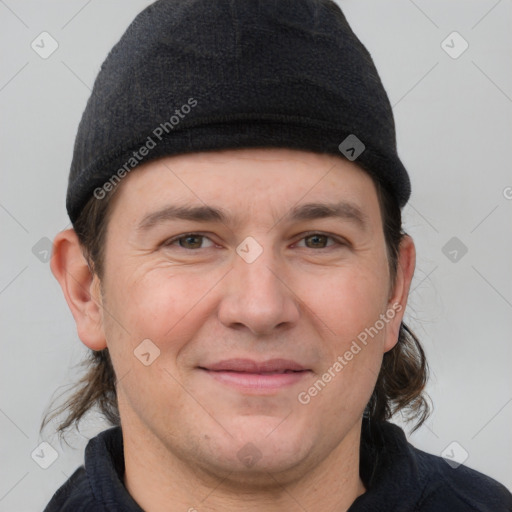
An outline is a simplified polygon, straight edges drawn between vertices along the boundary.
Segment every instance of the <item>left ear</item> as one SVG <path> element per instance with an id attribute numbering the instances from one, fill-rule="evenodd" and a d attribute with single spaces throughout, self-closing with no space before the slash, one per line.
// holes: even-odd
<path id="1" fill-rule="evenodd" d="M 408 235 L 404 235 L 400 243 L 397 270 L 395 281 L 388 303 L 386 315 L 389 320 L 387 324 L 385 341 L 384 346 L 384 352 L 391 350 L 398 341 L 399 330 L 404 314 L 408 298 L 410 287 L 414 273 L 416 260 L 416 255 L 415 246 L 412 238 Z"/>

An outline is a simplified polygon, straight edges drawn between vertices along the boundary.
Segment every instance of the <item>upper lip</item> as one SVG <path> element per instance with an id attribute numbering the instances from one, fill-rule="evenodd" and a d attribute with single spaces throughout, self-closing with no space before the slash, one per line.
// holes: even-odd
<path id="1" fill-rule="evenodd" d="M 272 359 L 258 362 L 250 359 L 235 358 L 221 361 L 201 367 L 201 368 L 213 371 L 228 371 L 252 373 L 277 372 L 283 372 L 287 370 L 292 371 L 302 371 L 309 370 L 293 360 L 283 359 Z"/>

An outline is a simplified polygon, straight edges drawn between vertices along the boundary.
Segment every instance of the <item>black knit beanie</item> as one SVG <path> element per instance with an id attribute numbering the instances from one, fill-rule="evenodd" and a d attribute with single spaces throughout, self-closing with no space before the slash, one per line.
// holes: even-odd
<path id="1" fill-rule="evenodd" d="M 90 197 L 101 198 L 140 164 L 163 156 L 200 151 L 249 147 L 285 147 L 337 155 L 353 160 L 391 191 L 401 207 L 410 197 L 409 177 L 397 154 L 393 115 L 389 101 L 370 55 L 352 31 L 339 7 L 332 0 L 158 0 L 140 13 L 108 55 L 99 72 L 78 129 L 69 178 L 66 207 L 73 224 Z"/>

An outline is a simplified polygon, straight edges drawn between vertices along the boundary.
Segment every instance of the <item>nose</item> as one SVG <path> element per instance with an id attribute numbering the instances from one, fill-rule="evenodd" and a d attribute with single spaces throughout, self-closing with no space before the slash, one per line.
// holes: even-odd
<path id="1" fill-rule="evenodd" d="M 299 301 L 293 292 L 293 283 L 289 283 L 290 278 L 282 271 L 282 267 L 271 250 L 266 250 L 254 261 L 249 263 L 236 254 L 231 272 L 227 275 L 224 285 L 223 296 L 218 310 L 219 320 L 227 327 L 238 329 L 247 328 L 254 334 L 259 336 L 270 334 L 277 329 L 286 329 L 297 322 L 300 314 Z"/>

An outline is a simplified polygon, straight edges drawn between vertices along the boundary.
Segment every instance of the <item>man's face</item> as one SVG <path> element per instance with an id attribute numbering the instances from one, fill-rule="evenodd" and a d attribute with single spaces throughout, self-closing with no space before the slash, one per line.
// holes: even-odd
<path id="1" fill-rule="evenodd" d="M 370 177 L 351 162 L 336 157 L 286 149 L 245 149 L 180 155 L 153 162 L 133 171 L 119 185 L 107 231 L 103 288 L 103 330 L 118 380 L 117 390 L 123 427 L 143 435 L 166 453 L 216 474 L 236 470 L 240 475 L 258 470 L 277 472 L 308 467 L 329 456 L 351 432 L 356 432 L 363 412 L 375 385 L 384 352 L 393 347 L 401 315 L 394 308 L 381 216 L 375 187 Z M 170 208 L 216 209 L 224 216 L 221 221 L 213 214 L 186 219 L 173 216 Z M 310 204 L 339 205 L 338 215 L 326 216 Z"/>

